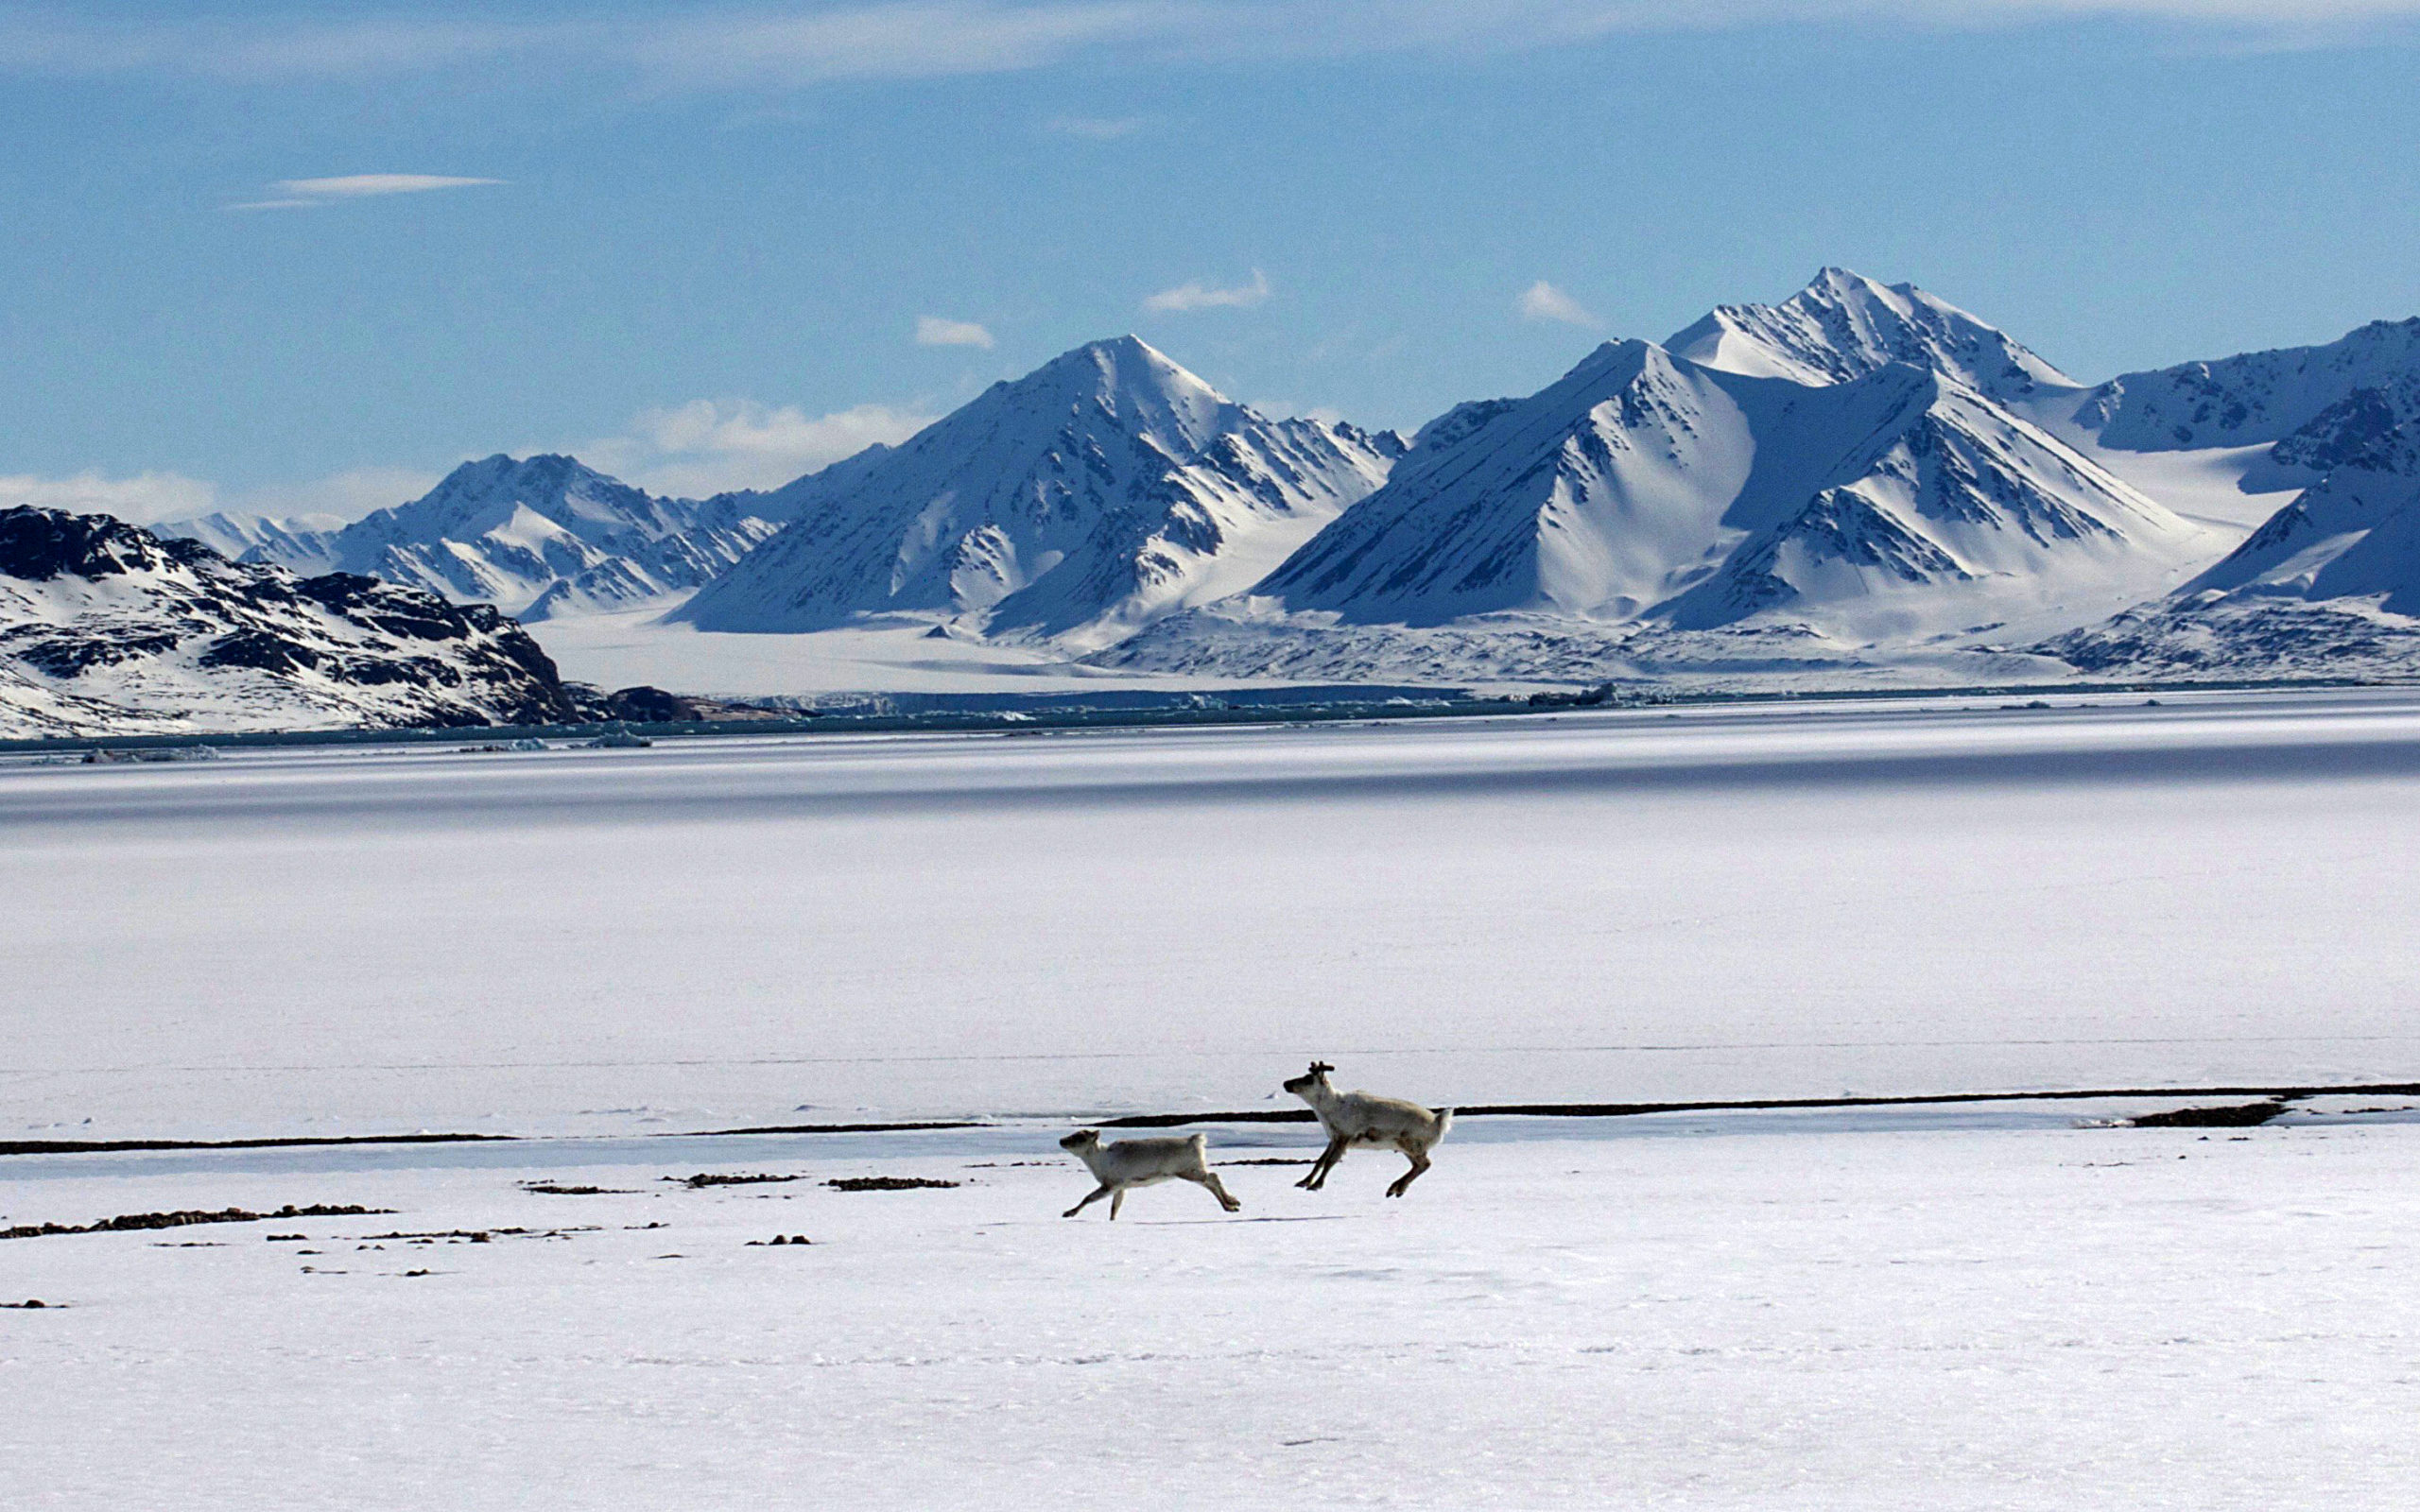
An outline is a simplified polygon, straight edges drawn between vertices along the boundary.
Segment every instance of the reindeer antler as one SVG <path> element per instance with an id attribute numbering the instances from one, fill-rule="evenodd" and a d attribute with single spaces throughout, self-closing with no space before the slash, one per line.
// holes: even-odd
<path id="1" fill-rule="evenodd" d="M 1314 1060 L 1309 1067 L 1308 1074 L 1315 1075 L 1331 1073 L 1337 1068 L 1324 1062 Z"/>

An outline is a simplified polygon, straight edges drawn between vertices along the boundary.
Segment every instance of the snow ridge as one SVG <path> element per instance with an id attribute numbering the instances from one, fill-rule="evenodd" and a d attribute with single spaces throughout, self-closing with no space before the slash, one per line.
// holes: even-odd
<path id="1" fill-rule="evenodd" d="M 2030 395 L 2041 388 L 2075 388 L 2075 382 L 1996 327 L 1909 284 L 1889 285 L 1843 268 L 1824 267 L 1803 290 L 1779 305 L 1743 304 L 1720 306 L 1664 343 L 1678 357 L 1715 369 L 1812 385 L 1850 382 L 1890 364 L 1907 364 L 1940 372 L 2002 403 Z"/>

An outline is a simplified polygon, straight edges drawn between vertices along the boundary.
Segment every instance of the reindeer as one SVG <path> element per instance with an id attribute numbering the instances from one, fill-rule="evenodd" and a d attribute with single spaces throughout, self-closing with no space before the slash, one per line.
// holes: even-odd
<path id="1" fill-rule="evenodd" d="M 1283 1090 L 1303 1099 L 1314 1110 L 1330 1142 L 1299 1188 L 1321 1191 L 1330 1171 L 1352 1145 L 1394 1146 L 1411 1160 L 1410 1168 L 1387 1188 L 1386 1195 L 1398 1198 L 1430 1165 L 1428 1152 L 1447 1134 L 1454 1113 L 1452 1108 L 1434 1111 L 1408 1101 L 1378 1096 L 1363 1091 L 1338 1093 L 1327 1081 L 1333 1066 L 1314 1061 L 1304 1075 L 1283 1082 Z"/>
<path id="2" fill-rule="evenodd" d="M 1205 1187 L 1230 1213 L 1241 1207 L 1208 1167 L 1204 1135 L 1150 1137 L 1101 1144 L 1099 1131 L 1087 1127 L 1063 1138 L 1058 1143 L 1083 1161 L 1099 1182 L 1098 1188 L 1062 1216 L 1072 1218 L 1103 1195 L 1112 1198 L 1111 1219 L 1115 1220 L 1128 1190 L 1178 1177 Z"/>

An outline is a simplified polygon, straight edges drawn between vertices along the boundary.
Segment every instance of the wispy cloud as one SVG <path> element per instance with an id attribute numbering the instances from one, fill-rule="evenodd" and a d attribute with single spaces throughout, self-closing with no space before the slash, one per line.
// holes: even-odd
<path id="1" fill-rule="evenodd" d="M 2283 45 L 2358 42 L 2420 23 L 2420 0 L 1495 0 L 1481 6 L 1463 0 L 838 0 L 821 4 L 702 0 L 633 8 L 596 1 L 539 23 L 428 17 L 388 0 L 393 9 L 323 21 L 300 9 L 268 19 L 227 13 L 146 21 L 109 13 L 88 0 L 84 6 L 0 10 L 0 71 L 85 74 L 141 71 L 249 82 L 360 78 L 543 60 L 556 69 L 608 68 L 664 90 L 789 88 L 836 79 L 925 77 L 1029 70 L 1074 62 L 1136 63 L 1416 54 L 1456 58 L 1565 45 L 1617 34 L 1729 30 L 1774 25 L 1962 30 L 2106 20 L 2250 37 Z"/>
<path id="2" fill-rule="evenodd" d="M 320 198 L 356 198 L 427 192 L 445 189 L 500 184 L 505 180 L 490 178 L 384 173 L 279 180 L 272 187 L 288 195 Z"/>
<path id="3" fill-rule="evenodd" d="M 1221 287 L 1192 282 L 1150 295 L 1143 302 L 1144 309 L 1154 312 L 1185 312 L 1210 308 L 1249 308 L 1265 302 L 1271 293 L 1271 288 L 1264 273 L 1254 268 L 1251 284 L 1237 286 Z"/>
<path id="4" fill-rule="evenodd" d="M 641 411 L 621 435 L 594 439 L 570 449 L 593 466 L 652 491 L 697 498 L 742 488 L 772 488 L 876 443 L 900 442 L 932 421 L 930 414 L 870 404 L 815 417 L 795 406 L 771 406 L 751 400 L 700 400 Z"/>
<path id="5" fill-rule="evenodd" d="M 262 211 L 312 208 L 352 199 L 502 184 L 498 179 L 419 174 L 384 173 L 277 180 L 270 186 L 277 197 L 231 204 L 225 208 L 236 211 Z"/>
<path id="6" fill-rule="evenodd" d="M 1600 324 L 1599 318 L 1564 291 L 1541 279 L 1521 293 L 1516 302 L 1519 315 L 1528 319 L 1560 322 L 1581 327 L 1593 328 Z"/>
<path id="7" fill-rule="evenodd" d="M 922 315 L 916 322 L 914 340 L 918 345 L 939 347 L 963 346 L 989 349 L 994 345 L 993 335 L 982 324 Z"/>

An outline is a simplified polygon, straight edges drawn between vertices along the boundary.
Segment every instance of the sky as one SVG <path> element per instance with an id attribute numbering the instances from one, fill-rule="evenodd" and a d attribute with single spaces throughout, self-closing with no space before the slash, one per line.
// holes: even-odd
<path id="1" fill-rule="evenodd" d="M 71 3 L 0 8 L 0 499 L 110 508 L 148 520 L 219 508 L 353 513 L 410 498 L 464 457 L 558 449 L 663 492 L 770 485 L 916 425 L 1080 342 L 1132 331 L 1243 402 L 1409 429 L 1461 400 L 1538 389 L 1608 337 L 1668 335 L 1718 302 L 1782 300 L 1825 264 L 1921 285 L 2002 326 L 2078 378 L 2333 337 L 2366 320 L 2420 315 L 2420 0 L 846 0 L 842 3 L 251 6 Z"/>

